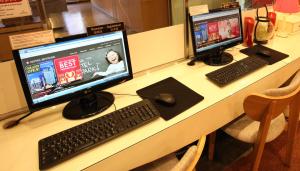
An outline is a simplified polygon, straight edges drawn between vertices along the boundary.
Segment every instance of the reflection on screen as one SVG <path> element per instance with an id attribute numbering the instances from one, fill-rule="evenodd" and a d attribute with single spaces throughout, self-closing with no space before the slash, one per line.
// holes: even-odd
<path id="1" fill-rule="evenodd" d="M 129 75 L 127 61 L 122 32 L 122 31 L 93 36 L 49 45 L 23 49 L 19 51 L 23 67 L 34 105 L 35 104 L 56 98 L 67 94 L 72 93 L 95 86 L 96 85 L 108 82 L 115 79 Z"/>

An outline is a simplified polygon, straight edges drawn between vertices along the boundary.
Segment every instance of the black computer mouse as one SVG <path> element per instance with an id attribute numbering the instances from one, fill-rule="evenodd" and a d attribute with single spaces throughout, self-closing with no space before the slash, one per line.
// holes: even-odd
<path id="1" fill-rule="evenodd" d="M 271 52 L 267 50 L 260 50 L 256 52 L 256 56 L 257 55 L 261 57 L 267 58 L 271 57 Z"/>
<path id="2" fill-rule="evenodd" d="M 155 101 L 159 104 L 166 106 L 174 106 L 176 104 L 176 100 L 173 94 L 169 93 L 161 93 L 156 96 L 155 97 Z"/>

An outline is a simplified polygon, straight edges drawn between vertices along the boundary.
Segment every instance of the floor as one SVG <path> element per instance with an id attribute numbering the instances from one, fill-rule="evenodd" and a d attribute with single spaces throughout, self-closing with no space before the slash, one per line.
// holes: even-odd
<path id="1" fill-rule="evenodd" d="M 207 158 L 207 150 L 203 152 L 200 160 L 197 165 L 197 170 L 202 171 L 218 171 L 222 170 L 227 171 L 244 171 L 251 170 L 251 160 L 250 156 L 252 151 L 252 144 L 243 143 L 232 138 L 221 131 L 217 131 L 216 147 L 216 151 L 214 161 L 209 161 Z M 280 136 L 273 141 L 266 144 L 262 158 L 260 166 L 259 171 L 300 171 L 300 124 L 299 124 L 297 133 L 296 142 L 293 153 L 292 166 L 288 167 L 282 162 L 285 158 L 285 152 L 287 141 L 287 131 L 283 132 Z"/>

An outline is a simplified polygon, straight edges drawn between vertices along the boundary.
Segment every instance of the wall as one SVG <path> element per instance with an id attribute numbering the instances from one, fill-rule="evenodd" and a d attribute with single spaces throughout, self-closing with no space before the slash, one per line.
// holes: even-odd
<path id="1" fill-rule="evenodd" d="M 156 30 L 130 35 L 128 36 L 129 46 L 132 62 L 133 71 L 134 73 L 163 64 L 179 59 L 184 57 L 184 28 L 183 24 L 179 24 L 181 25 L 177 25 Z"/>
<path id="2" fill-rule="evenodd" d="M 105 12 L 112 17 L 116 19 L 125 23 L 128 28 L 136 33 L 139 32 L 165 27 L 170 25 L 170 18 L 169 14 L 170 14 L 169 0 L 121 0 L 123 1 L 117 0 L 91 0 L 91 4 L 97 9 Z"/>
<path id="3" fill-rule="evenodd" d="M 14 61 L 11 60 L 6 62 L 0 63 L 0 76 L 1 80 L 0 85 L 0 114 L 3 113 L 18 109 L 26 106 L 26 104 L 22 89 L 19 80 Z"/>

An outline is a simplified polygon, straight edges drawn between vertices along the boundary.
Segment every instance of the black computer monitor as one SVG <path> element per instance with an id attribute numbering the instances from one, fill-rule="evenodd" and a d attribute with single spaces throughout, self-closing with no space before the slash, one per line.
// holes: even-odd
<path id="1" fill-rule="evenodd" d="M 71 38 L 60 39 L 60 41 L 52 44 L 16 50 L 13 53 L 15 61 L 25 96 L 30 111 L 34 111 L 71 100 L 65 107 L 63 111 L 63 116 L 70 119 L 79 119 L 94 115 L 107 108 L 113 103 L 114 99 L 111 93 L 100 91 L 120 83 L 126 80 L 132 79 L 132 73 L 127 38 L 125 31 L 117 31 L 88 37 L 84 36 L 76 36 Z"/>
<path id="2" fill-rule="evenodd" d="M 240 8 L 231 8 L 229 9 L 217 9 L 211 10 L 207 13 L 191 16 L 190 17 L 190 23 L 194 54 L 196 58 L 199 58 L 209 65 L 223 65 L 231 62 L 233 58 L 231 54 L 224 52 L 225 49 L 236 45 L 243 42 L 243 33 L 241 17 L 241 12 Z"/>

